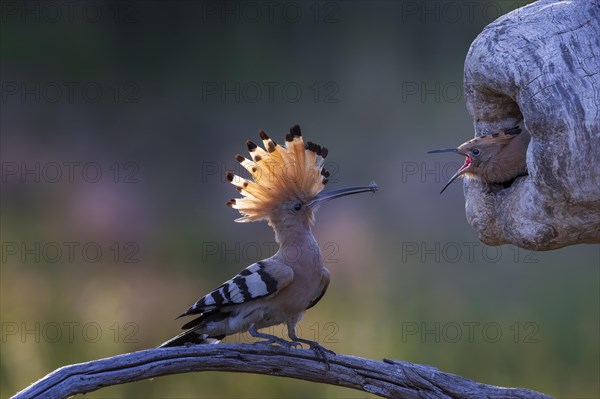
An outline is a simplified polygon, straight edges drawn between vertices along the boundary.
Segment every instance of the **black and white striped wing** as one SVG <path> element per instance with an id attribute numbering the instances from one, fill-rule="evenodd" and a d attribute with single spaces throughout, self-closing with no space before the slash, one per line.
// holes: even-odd
<path id="1" fill-rule="evenodd" d="M 266 261 L 260 261 L 249 266 L 233 278 L 225 282 L 219 287 L 203 297 L 193 305 L 184 313 L 180 317 L 193 314 L 203 313 L 220 308 L 245 303 L 257 299 L 266 297 L 274 294 L 286 286 L 292 281 L 294 273 L 292 269 L 284 264 L 272 261 L 271 262 Z"/>

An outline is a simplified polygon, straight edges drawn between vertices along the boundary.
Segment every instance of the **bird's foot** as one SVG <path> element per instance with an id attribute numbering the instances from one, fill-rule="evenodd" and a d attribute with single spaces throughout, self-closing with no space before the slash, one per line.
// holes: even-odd
<path id="1" fill-rule="evenodd" d="M 292 349 L 296 348 L 301 347 L 301 344 L 297 342 L 292 341 L 288 341 L 284 339 L 274 336 L 270 336 L 272 337 L 267 338 L 263 341 L 259 341 L 255 343 L 258 344 L 262 344 L 271 345 L 276 344 L 284 348 L 288 349 Z"/>
<path id="2" fill-rule="evenodd" d="M 329 371 L 331 368 L 329 358 L 331 355 L 335 356 L 336 354 L 335 352 L 324 347 L 317 342 L 305 339 L 294 337 L 294 342 L 299 343 L 303 343 L 309 345 L 309 348 L 314 351 L 317 355 L 319 357 L 324 361 Z"/>
<path id="3" fill-rule="evenodd" d="M 269 345 L 276 344 L 287 349 L 297 348 L 302 346 L 299 342 L 291 341 L 286 340 L 270 334 L 262 333 L 258 332 L 254 326 L 251 326 L 248 331 L 251 336 L 257 338 L 261 338 L 265 341 L 260 341 L 255 344 L 265 344 Z"/>

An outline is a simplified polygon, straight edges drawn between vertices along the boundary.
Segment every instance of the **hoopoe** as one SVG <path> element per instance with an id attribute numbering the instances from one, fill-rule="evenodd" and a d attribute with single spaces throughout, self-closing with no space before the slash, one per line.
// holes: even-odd
<path id="1" fill-rule="evenodd" d="M 164 343 L 159 347 L 167 347 L 191 344 L 216 343 L 226 336 L 247 331 L 254 337 L 264 339 L 271 344 L 276 343 L 285 347 L 299 346 L 303 343 L 307 344 L 328 362 L 326 355 L 327 350 L 316 342 L 297 337 L 296 326 L 306 310 L 316 305 L 326 292 L 330 279 L 330 273 L 323 265 L 323 260 L 318 244 L 313 235 L 311 228 L 315 220 L 314 214 L 318 206 L 329 200 L 352 194 L 378 191 L 378 186 L 374 184 L 337 190 L 321 194 L 330 174 L 323 166 L 329 150 L 311 142 L 303 143 L 300 127 L 296 124 L 285 137 L 285 146 L 277 145 L 262 129 L 259 133 L 264 145 L 264 149 L 250 141 L 246 143 L 252 159 L 237 155 L 236 159 L 251 174 L 251 179 L 245 179 L 230 172 L 225 176 L 241 194 L 243 198 L 232 199 L 226 204 L 240 212 L 242 216 L 236 222 L 250 222 L 264 220 L 274 229 L 276 240 L 280 247 L 277 253 L 271 257 L 257 262 L 247 267 L 240 273 L 200 299 L 180 316 L 200 315 L 181 327 L 186 331 Z M 290 341 L 257 331 L 286 322 Z"/>
<path id="2" fill-rule="evenodd" d="M 440 195 L 454 181 L 461 176 L 478 179 L 489 184 L 500 184 L 510 182 L 519 176 L 527 174 L 526 153 L 531 136 L 520 125 L 494 133 L 473 138 L 456 148 L 433 150 L 427 153 L 455 152 L 466 157 L 465 162 L 450 179 L 441 191 Z"/>

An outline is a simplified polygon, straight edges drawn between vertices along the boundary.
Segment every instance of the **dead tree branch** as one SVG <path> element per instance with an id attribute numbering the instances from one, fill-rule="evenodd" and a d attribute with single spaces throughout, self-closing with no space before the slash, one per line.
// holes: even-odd
<path id="1" fill-rule="evenodd" d="M 389 398 L 508 398 L 549 399 L 547 395 L 522 388 L 505 388 L 483 384 L 455 375 L 440 371 L 434 367 L 387 359 L 382 362 L 352 356 L 340 355 L 330 356 L 331 367 L 329 371 L 321 359 L 311 350 L 289 349 L 262 344 L 218 344 L 145 350 L 63 367 L 56 370 L 15 395 L 12 399 L 66 398 L 73 395 L 94 391 L 103 387 L 180 373 L 208 371 L 223 371 L 253 373 L 287 377 L 351 388 Z"/>

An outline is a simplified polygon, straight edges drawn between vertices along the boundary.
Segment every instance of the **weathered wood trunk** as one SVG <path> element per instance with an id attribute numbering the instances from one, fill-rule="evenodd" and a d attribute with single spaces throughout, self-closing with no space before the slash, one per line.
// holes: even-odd
<path id="1" fill-rule="evenodd" d="M 527 154 L 528 176 L 519 178 L 508 188 L 490 190 L 477 181 L 465 182 L 466 212 L 468 221 L 478 233 L 481 240 L 488 245 L 512 244 L 532 250 L 548 250 L 574 244 L 600 242 L 600 0 L 559 1 L 555 0 L 541 0 L 503 16 L 485 28 L 472 44 L 465 62 L 465 98 L 478 135 L 513 126 L 517 120 L 524 118 L 525 127 L 532 137 Z"/>
<path id="2" fill-rule="evenodd" d="M 281 376 L 346 387 L 389 398 L 467 399 L 474 398 L 516 399 L 553 399 L 545 394 L 521 388 L 506 388 L 479 383 L 459 376 L 439 371 L 434 367 L 387 359 L 382 362 L 350 356 L 338 355 L 330 358 L 332 368 L 328 369 L 322 359 L 311 350 L 290 350 L 265 344 L 220 344 L 216 345 L 193 345 L 188 347 L 156 348 L 63 367 L 53 372 L 15 395 L 11 399 L 56 399 L 93 391 L 108 386 L 179 373 L 207 371 L 229 371 Z M 202 394 L 202 387 L 198 387 L 198 394 Z"/>

